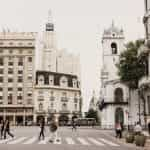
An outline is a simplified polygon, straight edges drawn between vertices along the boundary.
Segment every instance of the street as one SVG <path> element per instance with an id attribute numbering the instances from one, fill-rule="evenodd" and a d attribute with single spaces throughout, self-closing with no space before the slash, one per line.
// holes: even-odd
<path id="1" fill-rule="evenodd" d="M 45 140 L 38 141 L 38 137 L 39 129 L 38 127 L 15 127 L 17 128 L 12 128 L 12 132 L 16 135 L 13 139 L 8 137 L 6 140 L 0 140 L 0 149 L 5 150 L 11 149 L 12 150 L 21 149 L 25 150 L 27 148 L 30 150 L 34 149 L 41 150 L 46 150 L 50 149 L 57 150 L 104 150 L 134 150 L 132 149 L 136 150 L 137 148 L 133 146 L 125 144 L 117 139 L 117 140 L 113 137 L 103 130 L 94 129 L 90 128 L 81 128 L 76 131 L 72 131 L 70 127 L 61 127 L 59 130 L 58 134 L 60 141 L 52 143 L 49 143 L 49 135 L 50 137 L 48 126 L 45 131 L 46 135 Z"/>

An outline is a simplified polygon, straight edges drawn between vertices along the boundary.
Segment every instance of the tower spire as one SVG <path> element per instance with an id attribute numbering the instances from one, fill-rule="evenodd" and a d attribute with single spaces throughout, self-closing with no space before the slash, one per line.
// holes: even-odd
<path id="1" fill-rule="evenodd" d="M 48 12 L 48 22 L 46 24 L 46 31 L 54 31 L 54 25 L 52 19 L 52 13 L 50 9 Z"/>
<path id="2" fill-rule="evenodd" d="M 51 23 L 52 23 L 52 19 L 53 21 L 52 17 L 52 13 L 51 9 L 49 9 L 48 14 L 48 22 Z"/>
<path id="3" fill-rule="evenodd" d="M 114 20 L 112 20 L 112 27 L 114 27 Z"/>

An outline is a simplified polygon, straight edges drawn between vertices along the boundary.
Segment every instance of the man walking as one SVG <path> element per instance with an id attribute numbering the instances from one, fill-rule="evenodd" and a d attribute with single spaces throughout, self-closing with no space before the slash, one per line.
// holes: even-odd
<path id="1" fill-rule="evenodd" d="M 76 131 L 77 130 L 75 118 L 74 120 L 73 118 L 72 123 L 72 131 L 75 130 Z"/>
<path id="2" fill-rule="evenodd" d="M 45 127 L 45 122 L 43 117 L 40 122 L 40 129 L 39 139 L 40 141 L 42 135 L 43 141 L 45 137 L 44 133 Z"/>
<path id="3" fill-rule="evenodd" d="M 7 120 L 5 121 L 4 130 L 4 139 L 6 139 L 6 134 L 7 134 L 13 138 L 14 136 L 10 131 L 10 124 L 9 120 Z"/>
<path id="4" fill-rule="evenodd" d="M 1 120 L 0 132 L 1 136 L 0 134 L 0 139 L 4 138 L 3 137 L 4 131 L 4 120 Z"/>

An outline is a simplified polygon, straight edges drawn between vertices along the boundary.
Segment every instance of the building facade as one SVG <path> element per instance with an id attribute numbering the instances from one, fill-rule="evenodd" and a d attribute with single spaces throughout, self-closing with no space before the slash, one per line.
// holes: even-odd
<path id="1" fill-rule="evenodd" d="M 33 94 L 34 72 L 35 41 L 36 33 L 20 32 L 3 32 L 1 33 L 0 34 L 0 120 L 3 119 L 9 119 L 12 123 L 17 125 L 21 124 L 25 124 L 28 120 L 32 120 L 33 118 L 33 111 L 34 105 Z"/>
<path id="2" fill-rule="evenodd" d="M 121 53 L 124 49 L 124 39 L 125 39 L 124 35 L 123 30 L 118 28 L 112 22 L 112 25 L 106 30 L 104 30 L 104 33 L 102 38 L 103 58 L 103 66 L 101 72 L 101 101 L 103 101 L 106 107 L 101 111 L 101 123 L 102 127 L 107 128 L 114 128 L 116 123 L 119 122 L 124 125 L 128 125 L 128 116 L 127 114 L 129 110 L 128 107 L 128 89 L 125 85 L 121 84 L 119 79 L 118 72 L 116 65 L 119 61 L 119 57 Z"/>
<path id="3" fill-rule="evenodd" d="M 34 88 L 35 92 L 35 115 L 34 122 L 38 123 L 40 119 L 44 117 L 45 118 L 45 122 L 48 123 L 51 119 L 51 117 L 55 115 L 58 119 L 60 124 L 66 124 L 73 117 L 79 117 L 81 114 L 81 91 L 79 82 L 77 76 L 69 74 L 65 74 L 54 72 L 41 71 L 37 71 L 36 74 L 36 83 Z"/>
<path id="4" fill-rule="evenodd" d="M 150 124 L 150 0 L 145 0 L 145 12 L 143 20 L 145 27 L 146 38 L 145 41 L 145 45 L 140 48 L 139 53 L 139 54 L 143 54 L 147 56 L 147 64 L 148 62 L 147 71 L 147 76 L 143 77 L 140 81 L 139 83 L 139 87 L 143 94 L 143 99 L 140 99 L 143 101 L 144 99 L 144 105 L 143 103 L 144 108 L 144 112 L 143 112 L 146 125 Z"/>

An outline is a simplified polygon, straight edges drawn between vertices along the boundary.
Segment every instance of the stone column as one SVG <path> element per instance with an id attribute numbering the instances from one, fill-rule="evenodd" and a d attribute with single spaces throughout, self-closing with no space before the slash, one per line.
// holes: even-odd
<path id="1" fill-rule="evenodd" d="M 16 125 L 16 114 L 14 112 L 13 119 L 13 125 Z"/>
<path id="2" fill-rule="evenodd" d="M 25 113 L 25 109 L 24 108 L 23 119 L 23 125 L 25 126 L 26 117 Z"/>
<path id="3" fill-rule="evenodd" d="M 3 113 L 3 119 L 5 122 L 6 118 L 6 110 L 4 108 Z"/>
<path id="4" fill-rule="evenodd" d="M 37 115 L 35 113 L 33 116 L 33 123 L 36 124 L 37 120 Z"/>

